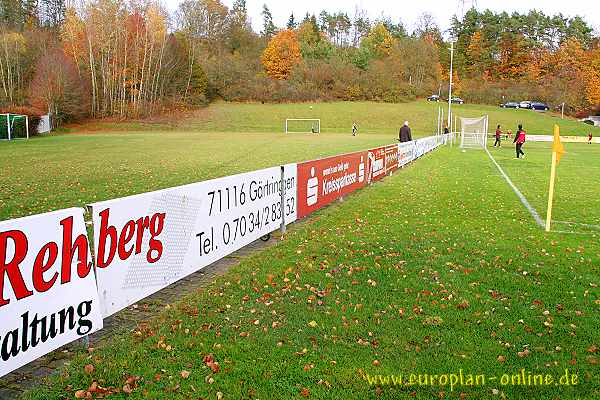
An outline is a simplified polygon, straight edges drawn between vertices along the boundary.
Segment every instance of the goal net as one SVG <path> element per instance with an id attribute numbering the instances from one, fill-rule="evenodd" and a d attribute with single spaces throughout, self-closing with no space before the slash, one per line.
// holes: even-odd
<path id="1" fill-rule="evenodd" d="M 28 116 L 24 115 L 14 114 L 0 114 L 0 140 L 29 139 L 29 123 Z"/>
<path id="2" fill-rule="evenodd" d="M 320 133 L 320 119 L 286 119 L 285 128 L 285 133 Z"/>
<path id="3" fill-rule="evenodd" d="M 460 118 L 461 126 L 461 148 L 467 148 L 482 149 L 487 147 L 488 115 L 478 118 Z"/>

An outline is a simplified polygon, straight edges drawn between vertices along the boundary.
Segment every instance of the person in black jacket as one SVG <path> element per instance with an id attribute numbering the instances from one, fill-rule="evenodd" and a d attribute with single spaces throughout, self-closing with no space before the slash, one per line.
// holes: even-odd
<path id="1" fill-rule="evenodd" d="M 398 141 L 403 142 L 407 142 L 412 141 L 411 130 L 408 125 L 409 125 L 409 121 L 405 121 L 403 126 L 400 128 Z"/>
<path id="2" fill-rule="evenodd" d="M 516 158 L 519 159 L 521 155 L 523 159 L 524 157 L 525 159 L 525 154 L 522 149 L 523 144 L 526 142 L 526 132 L 521 124 L 518 125 L 518 130 L 513 143 L 517 144 L 516 145 Z"/>

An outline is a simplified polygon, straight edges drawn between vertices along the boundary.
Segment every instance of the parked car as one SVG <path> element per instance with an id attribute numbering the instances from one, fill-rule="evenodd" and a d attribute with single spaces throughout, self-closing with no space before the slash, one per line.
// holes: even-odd
<path id="1" fill-rule="evenodd" d="M 427 101 L 434 102 L 439 102 L 440 100 L 440 96 L 436 95 L 432 95 L 427 98 Z"/>
<path id="2" fill-rule="evenodd" d="M 541 111 L 547 111 L 550 109 L 548 105 L 544 103 L 540 102 L 531 102 L 531 108 L 532 110 Z"/>
<path id="3" fill-rule="evenodd" d="M 531 101 L 521 101 L 519 104 L 519 108 L 526 109 L 531 109 Z"/>
<path id="4" fill-rule="evenodd" d="M 451 102 L 457 104 L 464 104 L 464 100 L 459 97 L 452 97 Z"/>
<path id="5" fill-rule="evenodd" d="M 505 108 L 512 108 L 516 109 L 520 108 L 520 106 L 518 102 L 510 101 L 505 103 L 504 103 L 500 105 L 500 107 Z"/>

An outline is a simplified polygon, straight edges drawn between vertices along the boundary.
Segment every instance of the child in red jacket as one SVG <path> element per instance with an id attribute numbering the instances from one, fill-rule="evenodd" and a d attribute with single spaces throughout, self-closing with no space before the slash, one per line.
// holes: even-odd
<path id="1" fill-rule="evenodd" d="M 516 158 L 519 159 L 521 155 L 525 158 L 525 154 L 522 149 L 522 147 L 526 140 L 526 132 L 523 128 L 521 124 L 519 124 L 517 133 L 515 137 L 514 143 L 516 143 Z"/>

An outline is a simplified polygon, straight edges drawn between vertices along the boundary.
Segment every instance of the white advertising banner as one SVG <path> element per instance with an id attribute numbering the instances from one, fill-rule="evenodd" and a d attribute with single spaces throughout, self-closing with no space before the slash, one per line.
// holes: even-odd
<path id="1" fill-rule="evenodd" d="M 415 143 L 411 141 L 411 142 L 398 143 L 398 165 L 403 166 L 407 164 L 415 159 Z"/>
<path id="2" fill-rule="evenodd" d="M 426 147 L 425 149 L 426 142 L 422 139 L 419 139 L 415 140 L 415 159 L 420 157 L 424 155 L 426 152 Z"/>
<path id="3" fill-rule="evenodd" d="M 192 184 L 93 204 L 94 242 L 98 287 L 103 316 L 108 316 L 126 307 L 196 271 L 220 259 L 280 227 L 283 216 L 286 224 L 296 221 L 297 164 L 289 164 L 284 167 L 286 173 L 282 183 L 285 190 L 285 203 L 281 204 L 281 166 Z"/>
<path id="4" fill-rule="evenodd" d="M 83 215 L 84 210 L 78 207 L 54 212 L 0 222 L 0 377 L 70 342 L 101 329 L 103 324 Z"/>

